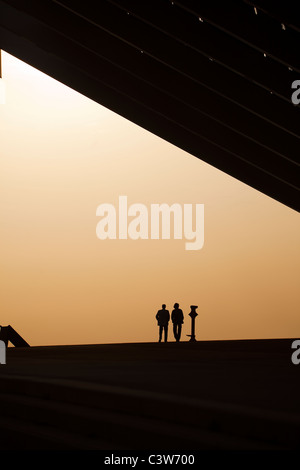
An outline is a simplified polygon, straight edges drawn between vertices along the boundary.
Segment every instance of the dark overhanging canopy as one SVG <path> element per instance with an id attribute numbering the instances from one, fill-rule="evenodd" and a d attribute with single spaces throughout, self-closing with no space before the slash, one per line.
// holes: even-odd
<path id="1" fill-rule="evenodd" d="M 300 107 L 291 102 L 292 83 L 300 78 L 300 9 L 295 1 L 247 0 L 101 0 L 97 2 L 90 0 L 0 0 L 0 48 L 184 150 L 280 202 L 298 211 L 300 207 L 299 179 Z"/>

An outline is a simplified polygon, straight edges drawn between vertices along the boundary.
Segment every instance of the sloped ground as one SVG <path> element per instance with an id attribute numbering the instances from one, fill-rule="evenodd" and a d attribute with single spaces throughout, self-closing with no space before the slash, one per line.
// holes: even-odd
<path id="1" fill-rule="evenodd" d="M 36 347 L 7 349 L 7 364 L 0 367 L 0 449 L 65 449 L 175 449 L 179 450 L 194 449 L 256 450 L 263 449 L 299 449 L 300 415 L 299 387 L 300 383 L 300 367 L 291 363 L 292 339 L 270 340 L 218 341 L 190 343 L 149 343 Z"/>

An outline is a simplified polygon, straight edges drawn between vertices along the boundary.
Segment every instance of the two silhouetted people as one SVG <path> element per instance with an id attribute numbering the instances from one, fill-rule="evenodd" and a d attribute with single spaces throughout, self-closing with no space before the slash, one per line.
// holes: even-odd
<path id="1" fill-rule="evenodd" d="M 168 310 L 166 310 L 166 304 L 162 304 L 162 309 L 157 312 L 156 317 L 158 323 L 159 329 L 159 343 L 162 339 L 163 330 L 164 332 L 164 341 L 167 342 L 168 334 L 168 326 L 170 319 L 170 314 Z M 180 341 L 182 326 L 184 320 L 183 311 L 179 308 L 179 304 L 175 302 L 174 306 L 174 310 L 172 312 L 171 318 L 173 325 L 173 331 L 176 342 Z"/>

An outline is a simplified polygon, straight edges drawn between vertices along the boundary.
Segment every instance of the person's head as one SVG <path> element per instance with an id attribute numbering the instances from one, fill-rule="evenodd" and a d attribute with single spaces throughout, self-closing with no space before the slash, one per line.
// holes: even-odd
<path id="1" fill-rule="evenodd" d="M 179 306 L 179 304 L 177 303 L 176 304 L 175 302 L 174 307 L 176 310 Z"/>
<path id="2" fill-rule="evenodd" d="M 165 309 L 166 308 L 166 304 L 162 304 L 162 308 Z"/>

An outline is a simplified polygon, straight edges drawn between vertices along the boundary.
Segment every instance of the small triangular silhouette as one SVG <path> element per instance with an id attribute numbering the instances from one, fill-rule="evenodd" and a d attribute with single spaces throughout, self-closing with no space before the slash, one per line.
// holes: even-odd
<path id="1" fill-rule="evenodd" d="M 4 341 L 7 347 L 9 341 L 10 342 L 16 347 L 27 347 L 31 346 L 13 329 L 10 325 L 4 327 L 0 326 L 0 340 Z"/>

